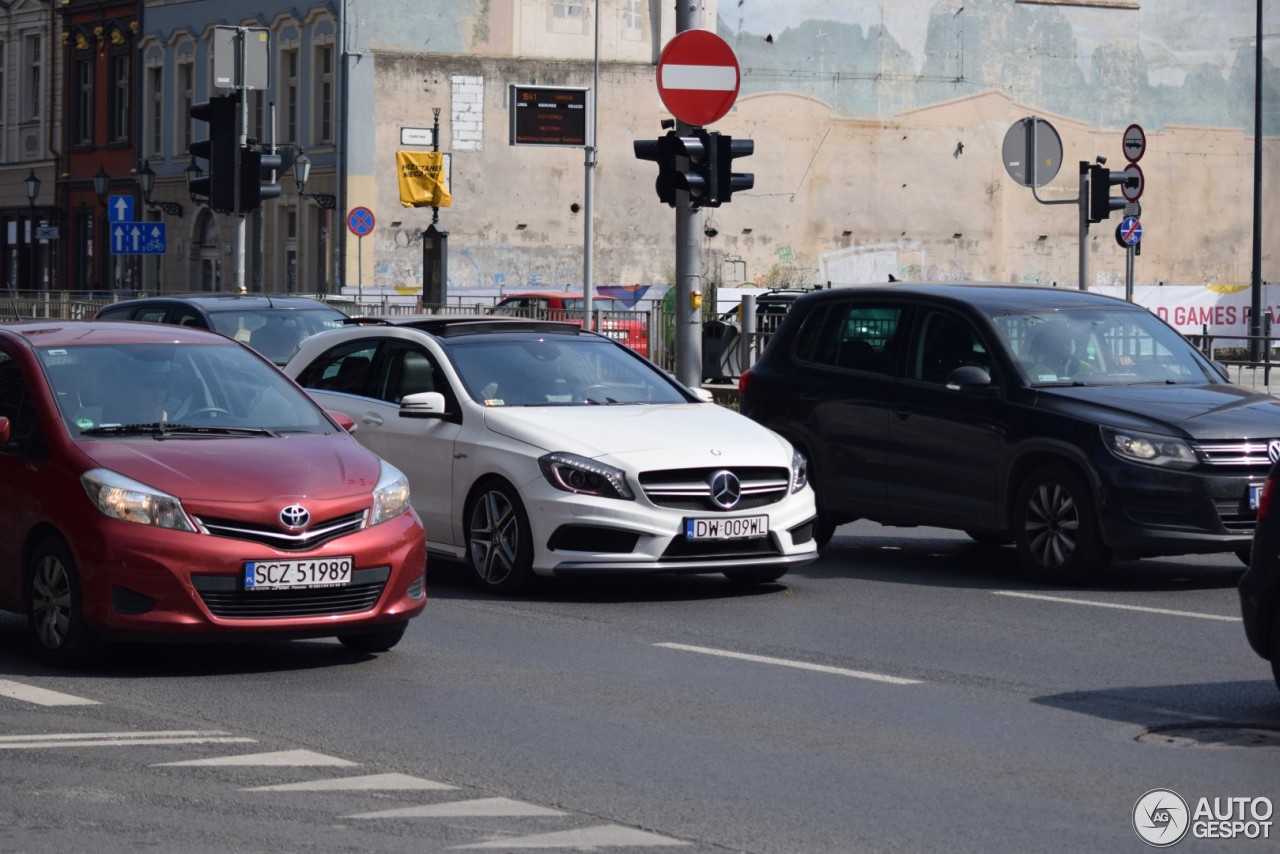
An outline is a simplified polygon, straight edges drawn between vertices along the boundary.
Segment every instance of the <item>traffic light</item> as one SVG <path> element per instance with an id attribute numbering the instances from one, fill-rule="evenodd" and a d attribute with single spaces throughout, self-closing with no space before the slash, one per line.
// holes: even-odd
<path id="1" fill-rule="evenodd" d="M 676 205 L 675 188 L 673 178 L 675 166 L 675 154 L 670 142 L 673 134 L 668 134 L 656 140 L 634 140 L 633 145 L 636 158 L 657 162 L 659 171 L 655 186 L 660 201 L 671 206 Z"/>
<path id="2" fill-rule="evenodd" d="M 240 149 L 240 199 L 239 212 L 243 213 L 258 209 L 264 201 L 277 198 L 282 194 L 281 185 L 276 182 L 283 166 L 281 154 L 265 154 L 250 146 L 246 146 Z"/>
<path id="3" fill-rule="evenodd" d="M 238 99 L 238 95 L 212 97 L 209 101 L 192 105 L 189 109 L 190 118 L 209 123 L 209 138 L 191 144 L 189 151 L 191 155 L 207 160 L 209 165 L 206 176 L 191 180 L 191 194 L 207 197 L 211 208 L 220 212 L 234 212 L 235 206 L 235 174 L 238 140 L 236 131 Z"/>
<path id="4" fill-rule="evenodd" d="M 676 158 L 672 176 L 675 189 L 689 192 L 690 202 L 693 207 L 719 207 L 715 159 L 719 150 L 714 141 L 719 135 L 700 128 L 688 130 L 688 135 L 681 135 L 673 131 L 668 133 L 669 143 Z"/>
<path id="5" fill-rule="evenodd" d="M 1125 199 L 1110 197 L 1110 187 L 1126 183 L 1129 178 L 1126 172 L 1109 170 L 1103 165 L 1093 163 L 1090 167 L 1089 188 L 1089 223 L 1096 223 L 1109 218 L 1111 210 L 1123 209 L 1127 203 Z"/>
<path id="6" fill-rule="evenodd" d="M 732 171 L 734 158 L 750 156 L 754 153 L 754 141 L 750 139 L 734 139 L 728 135 L 712 134 L 717 152 L 713 158 L 716 171 L 716 190 L 719 204 L 729 203 L 734 192 L 750 190 L 754 185 L 754 173 L 736 173 Z"/>

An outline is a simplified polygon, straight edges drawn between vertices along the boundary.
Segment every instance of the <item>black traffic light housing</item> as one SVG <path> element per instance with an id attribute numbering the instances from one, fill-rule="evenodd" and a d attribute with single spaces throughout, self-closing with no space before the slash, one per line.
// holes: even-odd
<path id="1" fill-rule="evenodd" d="M 750 139 L 735 139 L 726 135 L 714 134 L 717 152 L 714 158 L 714 162 L 717 174 L 716 187 L 719 205 L 729 202 L 734 192 L 750 190 L 754 187 L 754 173 L 736 173 L 732 171 L 734 158 L 750 156 L 754 153 L 754 141 Z"/>
<path id="2" fill-rule="evenodd" d="M 1108 219 L 1112 210 L 1123 209 L 1127 203 L 1124 198 L 1111 197 L 1110 190 L 1112 186 L 1125 184 L 1129 177 L 1126 172 L 1120 171 L 1108 170 L 1105 165 L 1094 164 L 1090 167 L 1089 190 L 1089 223 L 1096 223 Z"/>
<path id="3" fill-rule="evenodd" d="M 282 189 L 277 179 L 283 168 L 283 158 L 277 154 L 265 154 L 250 145 L 240 149 L 240 199 L 239 212 L 243 213 L 258 209 L 264 201 L 277 198 L 282 194 Z"/>
<path id="4" fill-rule="evenodd" d="M 733 159 L 752 155 L 755 143 L 749 139 L 737 139 L 700 128 L 693 128 L 681 132 L 671 131 L 656 140 L 637 140 L 632 143 L 637 159 L 656 161 L 659 167 L 656 189 L 660 201 L 674 207 L 677 203 L 677 191 L 688 191 L 693 207 L 717 207 L 730 200 L 733 192 L 748 190 L 754 186 L 754 175 L 750 173 L 733 173 Z"/>
<path id="5" fill-rule="evenodd" d="M 209 126 L 209 138 L 191 144 L 189 151 L 191 155 L 207 160 L 209 165 L 206 176 L 191 180 L 191 194 L 206 197 L 211 208 L 220 212 L 235 212 L 235 173 L 238 143 L 236 126 L 239 98 L 238 93 L 234 95 L 211 97 L 210 101 L 194 104 L 188 109 L 191 119 L 207 122 Z"/>

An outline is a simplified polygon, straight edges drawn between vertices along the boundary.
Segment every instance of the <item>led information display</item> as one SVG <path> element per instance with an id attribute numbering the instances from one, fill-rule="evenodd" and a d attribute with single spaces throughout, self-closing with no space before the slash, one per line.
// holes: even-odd
<path id="1" fill-rule="evenodd" d="M 510 88 L 510 145 L 529 145 L 586 147 L 587 127 L 589 109 L 588 88 L 546 87 L 524 86 L 513 84 Z"/>

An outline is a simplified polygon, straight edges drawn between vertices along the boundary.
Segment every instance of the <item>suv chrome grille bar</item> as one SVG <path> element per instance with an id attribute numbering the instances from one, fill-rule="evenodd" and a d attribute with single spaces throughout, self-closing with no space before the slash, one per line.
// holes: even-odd
<path id="1" fill-rule="evenodd" d="M 1268 469 L 1272 464 L 1268 450 L 1270 440 L 1236 440 L 1232 441 L 1190 443 L 1203 463 L 1214 466 L 1256 466 Z"/>

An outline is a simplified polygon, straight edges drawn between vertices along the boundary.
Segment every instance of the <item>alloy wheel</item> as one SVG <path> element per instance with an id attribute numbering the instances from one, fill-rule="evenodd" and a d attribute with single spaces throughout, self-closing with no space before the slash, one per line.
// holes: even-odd
<path id="1" fill-rule="evenodd" d="M 33 626 L 38 641 L 46 650 L 59 650 L 66 644 L 72 629 L 72 584 L 67 568 L 56 554 L 46 554 L 36 564 L 32 579 L 31 603 Z"/>
<path id="2" fill-rule="evenodd" d="M 1080 523 L 1079 507 L 1070 491 L 1058 483 L 1046 482 L 1039 485 L 1029 496 L 1025 521 L 1026 539 L 1032 554 L 1042 566 L 1052 569 L 1060 568 L 1070 560 L 1076 549 Z"/>
<path id="3" fill-rule="evenodd" d="M 473 566 L 487 586 L 500 586 L 517 570 L 521 534 L 519 517 L 513 504 L 503 492 L 489 489 L 479 496 L 472 509 L 470 529 L 470 553 Z"/>

